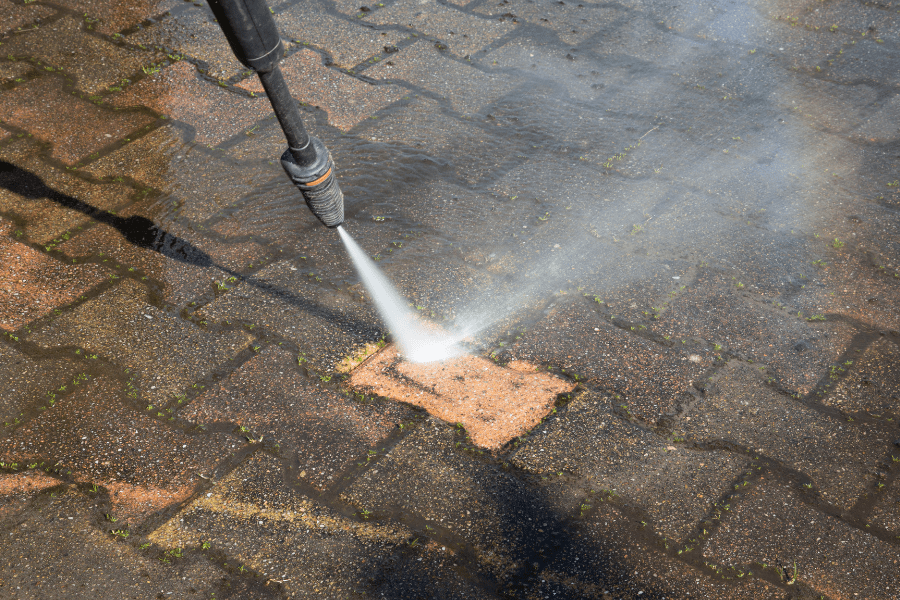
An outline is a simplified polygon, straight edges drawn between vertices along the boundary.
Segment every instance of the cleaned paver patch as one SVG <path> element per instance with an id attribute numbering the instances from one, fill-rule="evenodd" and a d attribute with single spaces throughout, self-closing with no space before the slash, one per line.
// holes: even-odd
<path id="1" fill-rule="evenodd" d="M 572 390 L 575 385 L 547 373 L 538 373 L 533 363 L 515 362 L 504 368 L 485 358 L 468 355 L 433 363 L 418 364 L 401 360 L 397 346 L 391 345 L 369 358 L 352 372 L 350 385 L 424 408 L 430 413 L 449 423 L 462 423 L 474 444 L 494 450 L 530 429 L 550 413 L 558 396 Z"/>

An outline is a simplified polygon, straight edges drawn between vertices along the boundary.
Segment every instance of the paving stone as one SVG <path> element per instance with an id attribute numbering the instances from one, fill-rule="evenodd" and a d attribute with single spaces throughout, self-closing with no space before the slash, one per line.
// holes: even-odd
<path id="1" fill-rule="evenodd" d="M 318 371 L 333 373 L 337 364 L 361 346 L 378 340 L 382 335 L 372 309 L 347 295 L 332 292 L 314 283 L 302 264 L 295 266 L 289 261 L 280 261 L 256 273 L 249 282 L 241 284 L 201 310 L 201 317 L 210 321 L 252 324 L 256 327 L 262 327 L 297 344 L 311 367 Z"/>
<path id="2" fill-rule="evenodd" d="M 249 335 L 239 332 L 211 334 L 147 303 L 147 290 L 132 280 L 128 279 L 49 323 L 27 338 L 41 346 L 49 348 L 68 345 L 74 345 L 134 371 L 133 386 L 137 393 L 135 402 L 160 406 L 170 401 L 190 384 L 208 375 L 220 364 L 231 359 L 249 345 Z"/>
<path id="3" fill-rule="evenodd" d="M 222 552 L 271 581 L 280 582 L 286 598 L 344 597 L 363 592 L 367 579 L 375 574 L 379 559 L 396 551 L 400 545 L 411 540 L 411 532 L 403 526 L 352 521 L 299 494 L 285 484 L 282 466 L 276 459 L 257 452 L 237 469 L 221 480 L 207 493 L 194 500 L 167 522 L 150 534 L 151 540 L 165 547 L 200 546 L 201 542 L 209 542 L 212 551 Z"/>
<path id="4" fill-rule="evenodd" d="M 181 0 L 133 0 L 123 5 L 111 4 L 103 0 L 56 0 L 54 4 L 76 12 L 85 16 L 85 28 L 107 34 L 113 34 L 134 27 L 143 21 L 163 14 L 169 10 L 184 4 Z"/>
<path id="5" fill-rule="evenodd" d="M 896 540 L 900 534 L 900 479 L 895 478 L 892 483 L 885 487 L 878 498 L 870 516 L 867 520 L 872 524 L 886 529 L 894 535 Z M 892 461 L 896 462 L 900 462 L 900 453 L 895 449 L 892 453 Z"/>
<path id="6" fill-rule="evenodd" d="M 626 25 L 629 18 L 635 18 L 630 12 L 620 7 L 592 4 L 559 4 L 558 0 L 517 0 L 510 2 L 480 6 L 474 9 L 476 13 L 495 18 L 514 16 L 517 20 L 550 30 L 565 45 L 579 45 L 590 37 L 608 35 L 614 27 Z"/>
<path id="7" fill-rule="evenodd" d="M 692 451 L 625 421 L 614 413 L 611 399 L 592 393 L 584 393 L 568 404 L 558 419 L 536 428 L 512 458 L 513 464 L 530 472 L 551 476 L 556 473 L 567 472 L 585 478 L 593 489 L 615 490 L 616 494 L 640 505 L 653 520 L 650 527 L 671 540 L 685 540 L 695 525 L 711 511 L 713 505 L 747 469 L 749 462 L 746 458 L 723 451 Z"/>
<path id="8" fill-rule="evenodd" d="M 16 57 L 37 59 L 50 66 L 63 70 L 66 74 L 75 76 L 77 81 L 76 88 L 92 95 L 104 91 L 140 71 L 141 66 L 157 59 L 156 55 L 123 46 L 118 46 L 88 33 L 82 29 L 82 23 L 71 17 L 65 17 L 46 26 L 53 34 L 48 34 L 43 28 L 22 33 L 13 37 L 10 42 L 4 43 L 4 49 L 8 54 Z M 79 48 L 77 53 L 72 53 L 72 48 Z"/>
<path id="9" fill-rule="evenodd" d="M 51 156 L 68 164 L 73 164 L 108 145 L 111 140 L 119 139 L 153 121 L 152 117 L 143 112 L 127 111 L 114 112 L 77 97 L 66 91 L 63 80 L 53 77 L 43 77 L 20 85 L 5 93 L 5 100 L 0 107 L 0 118 L 9 124 L 27 131 L 39 139 L 52 144 Z"/>
<path id="10" fill-rule="evenodd" d="M 476 53 L 515 29 L 514 23 L 478 17 L 471 14 L 451 8 L 434 0 L 400 0 L 367 16 L 364 21 L 381 25 L 401 24 L 429 36 L 433 36 L 443 41 L 451 52 L 461 57 L 467 57 Z"/>
<path id="11" fill-rule="evenodd" d="M 135 190 L 114 182 L 98 184 L 49 164 L 41 159 L 41 146 L 32 139 L 24 136 L 10 138 L 0 143 L 0 210 L 19 222 L 13 230 L 17 240 L 57 245 L 104 212 L 113 210 L 130 201 Z"/>
<path id="12" fill-rule="evenodd" d="M 214 20 L 212 13 L 205 6 L 199 9 L 190 8 L 168 16 L 127 36 L 125 40 L 133 44 L 156 48 L 161 48 L 168 52 L 185 55 L 202 61 L 209 75 L 221 81 L 247 71 L 247 68 L 236 59 L 220 27 Z M 186 68 L 192 69 L 186 62 Z M 163 90 L 159 95 L 165 95 Z M 169 83 L 170 86 L 179 84 Z M 168 101 L 173 102 L 174 97 Z"/>
<path id="13" fill-rule="evenodd" d="M 712 600 L 782 600 L 786 597 L 784 592 L 776 587 L 754 578 L 727 581 L 710 577 L 667 554 L 634 540 L 633 533 L 636 525 L 616 508 L 607 504 L 602 504 L 590 514 L 547 564 L 547 568 L 533 578 L 533 586 L 524 597 L 530 600 L 549 597 L 566 598 L 589 598 L 625 600 L 688 598 L 702 598 Z"/>
<path id="14" fill-rule="evenodd" d="M 295 98 L 323 109 L 328 113 L 328 123 L 346 132 L 373 114 L 401 97 L 405 91 L 393 85 L 380 85 L 374 86 L 324 66 L 320 55 L 306 48 L 294 53 L 280 64 L 288 86 Z M 238 87 L 257 93 L 265 92 L 257 76 L 239 82 Z"/>
<path id="15" fill-rule="evenodd" d="M 302 44 L 311 44 L 328 52 L 335 65 L 342 68 L 351 68 L 375 55 L 380 55 L 386 46 L 393 46 L 405 37 L 401 32 L 391 30 L 381 31 L 362 22 L 358 25 L 328 14 L 320 3 L 308 2 L 297 3 L 283 11 L 276 13 L 275 17 L 276 23 L 282 36 Z M 291 90 L 300 90 L 299 86 L 291 85 Z"/>
<path id="16" fill-rule="evenodd" d="M 466 457 L 463 453 L 454 449 L 455 437 L 452 429 L 429 420 L 412 431 L 406 438 L 347 488 L 340 497 L 362 510 L 370 510 L 377 515 L 381 511 L 413 515 L 427 521 L 431 527 L 445 530 L 472 543 L 474 556 L 479 565 L 501 581 L 517 576 L 532 548 L 561 538 L 560 521 L 576 506 L 560 507 L 498 468 Z"/>
<path id="17" fill-rule="evenodd" d="M 452 108 L 457 111 L 470 113 L 477 112 L 513 90 L 521 82 L 506 75 L 485 73 L 446 58 L 427 41 L 419 41 L 393 55 L 390 61 L 383 61 L 365 71 L 365 75 L 374 79 L 385 80 L 403 80 L 410 84 L 448 99 Z"/>
<path id="18" fill-rule="evenodd" d="M 46 401 L 48 392 L 55 390 L 61 385 L 70 385 L 74 376 L 82 372 L 82 366 L 71 360 L 48 358 L 31 358 L 12 348 L 0 346 L 0 378 L 6 382 L 4 393 L 0 400 L 0 420 L 4 424 L 15 423 L 16 419 L 23 419 L 26 410 L 35 408 Z"/>
<path id="19" fill-rule="evenodd" d="M 886 599 L 896 597 L 900 581 L 897 576 L 898 559 L 896 547 L 847 524 L 840 519 L 822 513 L 799 499 L 788 485 L 764 479 L 730 510 L 731 514 L 712 535 L 703 552 L 704 558 L 724 566 L 735 565 L 756 570 L 763 562 L 771 568 L 778 566 L 791 576 L 793 565 L 797 564 L 797 579 L 830 598 L 856 598 Z"/>
<path id="20" fill-rule="evenodd" d="M 789 469 L 800 471 L 812 479 L 825 500 L 848 511 L 863 493 L 871 477 L 868 473 L 883 456 L 891 441 L 888 432 L 875 425 L 850 423 L 846 418 L 816 409 L 779 393 L 764 383 L 764 376 L 755 365 L 731 360 L 714 378 L 714 389 L 676 424 L 676 432 L 683 432 L 691 439 L 707 441 L 719 440 L 743 446 L 779 462 Z M 777 428 L 772 428 L 771 423 L 779 423 Z"/>
<path id="21" fill-rule="evenodd" d="M 247 130 L 257 121 L 271 112 L 271 107 L 265 99 L 251 99 L 226 90 L 212 83 L 201 79 L 194 66 L 186 61 L 179 61 L 127 88 L 110 101 L 116 107 L 146 106 L 160 113 L 188 124 L 195 129 L 194 142 L 210 145 L 216 145 L 239 132 Z"/>
<path id="22" fill-rule="evenodd" d="M 392 403 L 363 404 L 352 401 L 304 375 L 298 369 L 296 357 L 276 347 L 270 347 L 243 365 L 224 381 L 206 392 L 178 413 L 183 419 L 206 425 L 225 422 L 247 427 L 253 436 L 265 438 L 267 445 L 278 444 L 282 455 L 288 457 L 300 477 L 319 489 L 325 489 L 339 482 L 341 473 L 381 442 L 405 419 L 410 418 L 410 410 Z"/>
<path id="23" fill-rule="evenodd" d="M 880 44 L 872 39 L 863 39 L 840 55 L 834 57 L 834 62 L 827 70 L 828 76 L 834 81 L 844 84 L 875 83 L 890 87 L 894 87 L 900 80 L 893 65 L 900 59 L 900 52 L 894 39 L 894 44 Z"/>
<path id="24" fill-rule="evenodd" d="M 261 264 L 266 256 L 267 250 L 254 242 L 223 243 L 191 228 L 172 222 L 160 227 L 151 220 L 162 201 L 152 201 L 130 206 L 116 214 L 115 218 L 91 228 L 60 245 L 60 251 L 79 262 L 88 261 L 119 267 L 124 266 L 147 279 L 152 299 L 160 298 L 165 305 L 182 307 L 192 301 L 202 301 L 205 297 L 212 298 L 223 286 L 230 287 L 232 276 L 237 280 L 249 264 Z"/>
<path id="25" fill-rule="evenodd" d="M 65 598 L 73 600 L 103 598 L 164 598 L 170 592 L 181 597 L 191 597 L 195 594 L 223 593 L 218 583 L 228 576 L 202 557 L 187 556 L 173 563 L 165 564 L 148 552 L 140 552 L 131 544 L 118 541 L 109 531 L 117 527 L 97 527 L 102 522 L 100 503 L 96 497 L 69 486 L 65 493 L 52 498 L 44 492 L 33 504 L 34 508 L 19 516 L 15 527 L 4 533 L 4 543 L 0 548 L 0 558 L 16 567 L 6 572 L 0 583 L 0 595 L 27 600 Z M 64 568 L 48 568 L 48 565 L 64 565 Z"/>
<path id="26" fill-rule="evenodd" d="M 885 267 L 886 260 L 872 253 L 837 251 L 831 246 L 836 243 L 832 240 L 819 240 L 823 249 L 822 259 L 828 266 L 818 269 L 812 276 L 817 284 L 796 290 L 790 302 L 808 318 L 817 315 L 844 315 L 877 330 L 894 329 L 900 328 L 900 315 L 894 308 L 900 300 L 900 288 L 895 284 L 896 280 Z M 889 261 L 894 252 L 888 252 L 886 257 Z"/>
<path id="27" fill-rule="evenodd" d="M 146 209 L 151 212 L 153 221 L 164 227 L 169 227 L 174 220 L 202 221 L 231 206 L 245 195 L 254 194 L 259 181 L 280 175 L 279 181 L 284 181 L 283 171 L 269 173 L 258 165 L 245 165 L 229 160 L 227 156 L 220 158 L 205 151 L 196 144 L 185 141 L 183 132 L 176 126 L 167 125 L 152 131 L 86 167 L 96 177 L 110 179 L 130 177 L 163 193 Z"/>
<path id="28" fill-rule="evenodd" d="M 34 500 L 38 493 L 46 489 L 60 485 L 60 481 L 39 471 L 25 471 L 16 473 L 5 473 L 0 476 L 0 527 L 13 521 L 27 509 L 29 503 Z"/>
<path id="29" fill-rule="evenodd" d="M 10 221 L 0 218 L 0 261 L 4 266 L 0 274 L 0 329 L 14 331 L 49 313 L 55 308 L 70 302 L 102 281 L 105 276 L 105 270 L 96 266 L 81 265 L 77 266 L 68 265 L 16 241 L 10 237 L 13 227 Z"/>
<path id="30" fill-rule="evenodd" d="M 727 352 L 771 368 L 770 376 L 786 388 L 804 394 L 811 392 L 830 365 L 840 358 L 857 332 L 853 327 L 819 321 L 810 321 L 797 315 L 796 306 L 787 306 L 773 298 L 746 290 L 750 282 L 726 272 L 701 271 L 695 281 L 656 304 L 658 318 L 648 325 L 650 331 L 680 339 L 698 336 L 708 343 L 718 345 L 717 353 Z"/>
<path id="31" fill-rule="evenodd" d="M 54 12 L 52 8 L 46 6 L 38 5 L 26 6 L 15 4 L 9 0 L 0 0 L 0 32 L 4 32 L 22 27 L 27 24 L 31 24 L 42 18 L 50 15 Z"/>
<path id="32" fill-rule="evenodd" d="M 101 485 L 107 489 L 117 517 L 134 525 L 155 512 L 188 499 L 204 483 L 198 474 L 208 473 L 241 444 L 226 434 L 189 436 L 122 402 L 123 392 L 111 379 L 100 379 L 81 384 L 81 388 L 50 406 L 35 419 L 19 427 L 0 442 L 0 452 L 8 462 L 41 461 L 70 473 L 77 481 Z"/>
<path id="33" fill-rule="evenodd" d="M 510 440 L 526 432 L 540 422 L 552 409 L 558 395 L 571 391 L 575 385 L 546 373 L 538 373 L 532 363 L 514 362 L 504 368 L 485 358 L 467 355 L 437 362 L 417 364 L 402 360 L 397 345 L 390 345 L 368 359 L 351 373 L 350 384 L 364 390 L 372 389 L 376 394 L 425 408 L 431 414 L 449 423 L 462 423 L 474 444 L 491 449 L 498 449 Z"/>
<path id="34" fill-rule="evenodd" d="M 0 83 L 6 83 L 16 79 L 20 79 L 31 71 L 31 67 L 27 63 L 21 62 L 8 62 L 0 65 Z"/>
<path id="35" fill-rule="evenodd" d="M 863 354 L 854 359 L 848 375 L 838 383 L 833 392 L 823 398 L 821 403 L 847 411 L 858 411 L 881 416 L 890 415 L 896 420 L 900 413 L 900 377 L 896 368 L 900 363 L 900 352 L 895 344 L 883 338 L 877 340 L 865 350 Z"/>
<path id="36" fill-rule="evenodd" d="M 549 315 L 521 335 L 522 339 L 514 343 L 509 350 L 514 358 L 557 365 L 591 384 L 618 394 L 617 404 L 626 404 L 630 412 L 642 420 L 654 424 L 662 417 L 679 411 L 692 387 L 712 365 L 712 357 L 707 353 L 693 348 L 669 347 L 622 330 L 612 325 L 590 306 L 587 298 L 566 301 L 551 309 Z"/>

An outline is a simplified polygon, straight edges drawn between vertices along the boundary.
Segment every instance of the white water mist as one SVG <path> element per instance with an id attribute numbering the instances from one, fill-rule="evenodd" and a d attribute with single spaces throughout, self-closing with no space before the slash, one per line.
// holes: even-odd
<path id="1" fill-rule="evenodd" d="M 344 244 L 364 285 L 372 297 L 379 314 L 399 345 L 403 356 L 411 362 L 429 362 L 441 360 L 463 353 L 457 346 L 458 338 L 447 335 L 441 335 L 428 331 L 419 320 L 416 314 L 409 310 L 405 301 L 369 257 L 345 230 L 341 225 L 337 229 Z"/>

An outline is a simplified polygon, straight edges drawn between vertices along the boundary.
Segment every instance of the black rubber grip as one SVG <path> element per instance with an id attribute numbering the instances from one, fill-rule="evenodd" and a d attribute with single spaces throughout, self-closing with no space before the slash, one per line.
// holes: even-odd
<path id="1" fill-rule="evenodd" d="M 302 194 L 307 205 L 314 215 L 325 225 L 330 228 L 336 227 L 344 222 L 344 204 L 343 195 L 335 178 L 335 168 L 330 153 L 325 146 L 318 138 L 310 136 L 310 142 L 316 152 L 316 161 L 311 165 L 304 167 L 299 166 L 289 148 L 281 155 L 281 163 L 288 176 Z"/>

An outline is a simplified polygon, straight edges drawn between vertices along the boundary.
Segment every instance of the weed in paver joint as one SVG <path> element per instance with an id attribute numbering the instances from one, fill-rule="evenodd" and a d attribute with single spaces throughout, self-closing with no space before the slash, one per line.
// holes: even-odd
<path id="1" fill-rule="evenodd" d="M 845 244 L 846 243 L 842 242 L 837 238 L 835 238 L 831 245 L 834 249 L 838 249 L 842 248 Z"/>

